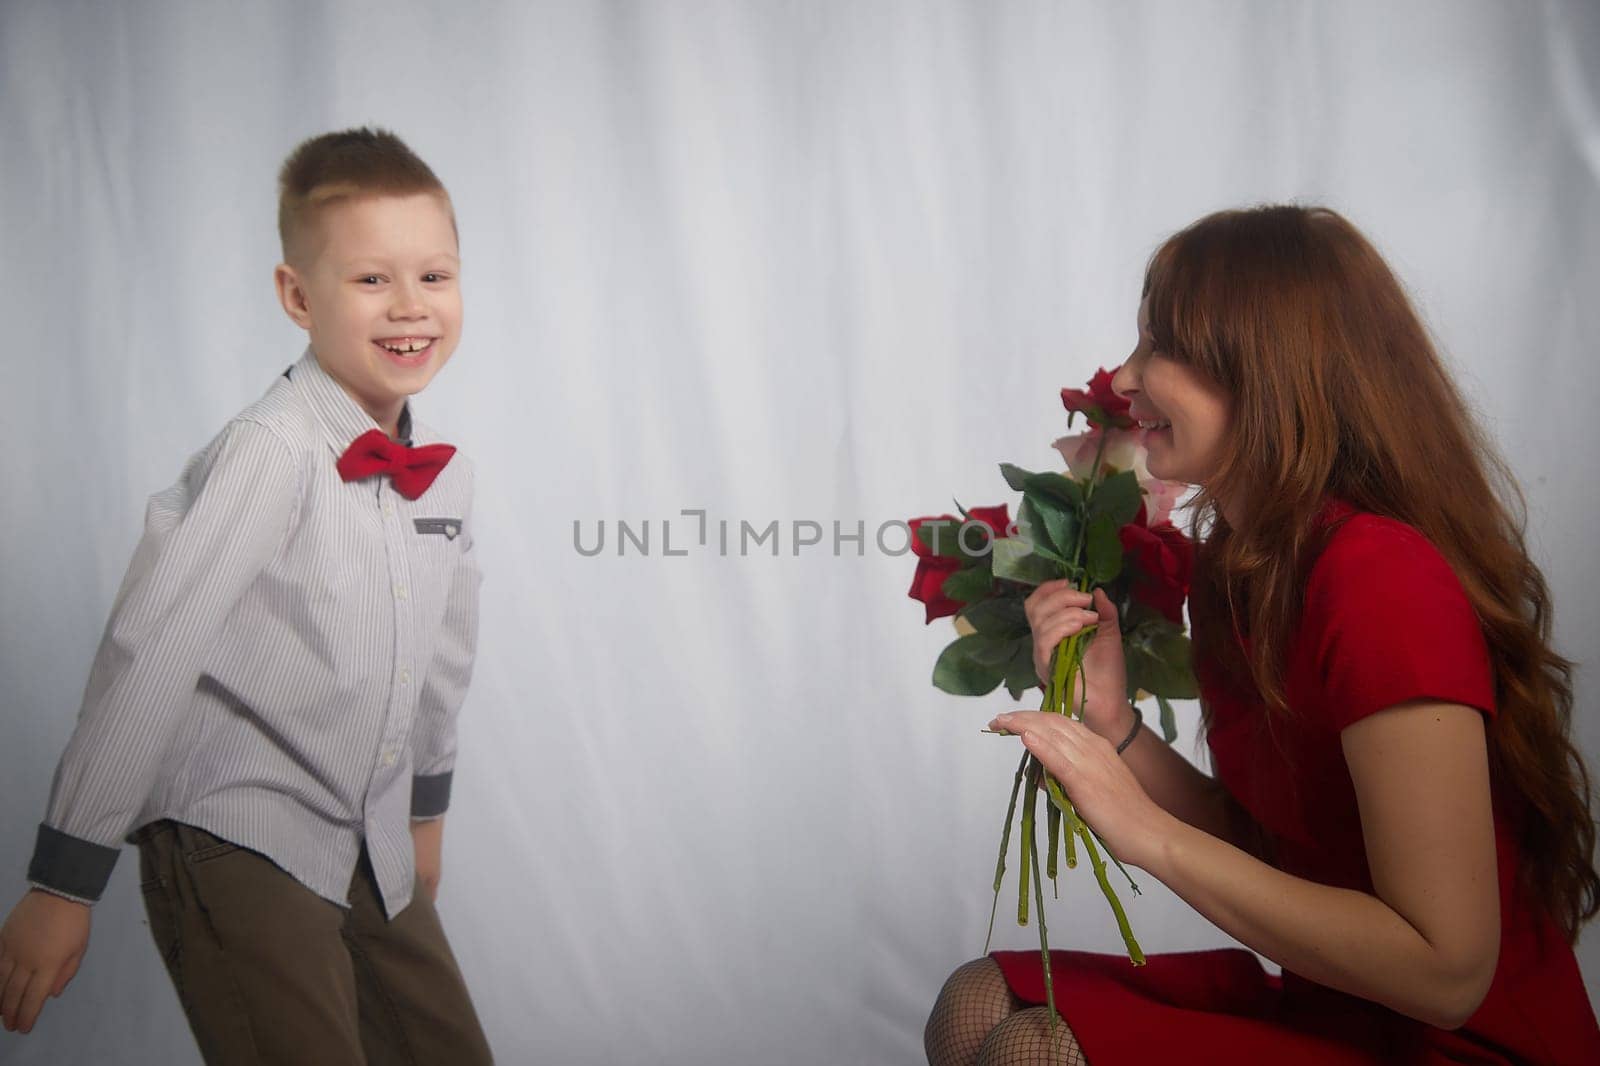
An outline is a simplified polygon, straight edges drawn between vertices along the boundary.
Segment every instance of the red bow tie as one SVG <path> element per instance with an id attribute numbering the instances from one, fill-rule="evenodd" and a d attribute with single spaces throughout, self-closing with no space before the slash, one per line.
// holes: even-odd
<path id="1" fill-rule="evenodd" d="M 456 447 L 446 444 L 434 444 L 411 447 L 394 442 L 382 430 L 372 429 L 358 437 L 337 461 L 336 468 L 345 482 L 359 480 L 376 475 L 390 475 L 394 490 L 414 501 L 425 492 L 455 453 Z"/>

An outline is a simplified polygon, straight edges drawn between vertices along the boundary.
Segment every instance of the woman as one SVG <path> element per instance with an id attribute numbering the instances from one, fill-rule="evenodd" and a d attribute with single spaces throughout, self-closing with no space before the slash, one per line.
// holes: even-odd
<path id="1" fill-rule="evenodd" d="M 1154 254 L 1146 275 L 1137 348 L 1113 381 L 1145 429 L 1151 475 L 1196 484 L 1197 566 L 1190 604 L 1204 721 L 1217 775 L 1209 778 L 1141 727 L 1128 701 L 1116 612 L 1103 593 L 1082 594 L 1063 581 L 1041 586 L 1026 603 L 1041 678 L 1060 639 L 1097 624 L 1084 663 L 1089 692 L 1082 722 L 1032 711 L 999 715 L 992 725 L 1020 735 L 1116 856 L 1154 875 L 1218 927 L 1283 967 L 1281 982 L 1240 949 L 1158 956 L 1136 970 L 1124 958 L 1053 952 L 1054 998 L 1068 1025 L 1051 1040 L 1038 952 L 998 952 L 960 967 L 945 985 L 925 1033 L 932 1065 L 1055 1062 L 1600 1062 L 1600 1036 L 1570 944 L 1600 904 L 1587 773 L 1568 737 L 1572 666 L 1550 647 L 1550 595 L 1496 486 L 1521 502 L 1507 471 L 1483 442 L 1395 278 L 1370 244 L 1343 217 L 1324 209 L 1270 207 L 1211 215 L 1171 238 Z"/>

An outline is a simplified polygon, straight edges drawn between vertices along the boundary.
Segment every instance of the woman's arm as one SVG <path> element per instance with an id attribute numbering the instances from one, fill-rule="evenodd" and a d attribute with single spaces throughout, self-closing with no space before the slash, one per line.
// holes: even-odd
<path id="1" fill-rule="evenodd" d="M 1038 714 L 1003 715 L 996 723 L 1017 733 L 1061 782 L 1083 816 L 1118 857 L 1150 872 L 1219 927 L 1285 968 L 1318 983 L 1375 1001 L 1442 1029 L 1460 1026 L 1476 1009 L 1492 981 L 1499 946 L 1499 897 L 1483 715 L 1474 709 L 1454 704 L 1408 703 L 1365 717 L 1342 732 L 1342 742 L 1358 801 L 1375 894 L 1331 887 L 1288 875 L 1252 857 L 1226 841 L 1158 807 L 1106 741 L 1062 716 Z"/>
<path id="2" fill-rule="evenodd" d="M 1261 858 L 1255 821 L 1233 798 L 1216 778 L 1201 771 L 1170 746 L 1141 725 L 1139 734 L 1124 750 L 1122 758 L 1148 796 L 1167 812 L 1190 826 L 1229 843 L 1243 851 Z M 1130 705 L 1127 716 L 1127 727 L 1111 741 L 1118 744 L 1132 727 L 1134 719 Z"/>

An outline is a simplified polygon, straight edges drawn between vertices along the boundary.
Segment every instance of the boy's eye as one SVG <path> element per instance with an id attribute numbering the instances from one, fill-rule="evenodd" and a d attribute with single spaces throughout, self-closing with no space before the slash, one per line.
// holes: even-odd
<path id="1" fill-rule="evenodd" d="M 443 276 L 435 272 L 431 272 L 424 274 L 422 280 L 431 283 L 437 282 L 443 280 Z"/>
<path id="2" fill-rule="evenodd" d="M 365 275 L 358 279 L 359 283 L 366 285 L 375 285 L 380 284 L 382 279 L 376 275 Z"/>

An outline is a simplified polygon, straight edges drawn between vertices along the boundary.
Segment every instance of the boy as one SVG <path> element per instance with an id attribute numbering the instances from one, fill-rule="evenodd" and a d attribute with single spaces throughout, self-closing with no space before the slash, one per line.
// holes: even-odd
<path id="1" fill-rule="evenodd" d="M 284 311 L 310 335 L 308 352 L 188 464 L 177 484 L 151 499 L 144 534 L 112 610 L 75 731 L 58 767 L 23 896 L 0 931 L 0 1010 L 7 1028 L 29 1032 L 46 996 L 61 994 L 87 947 L 90 905 L 103 891 L 123 839 L 140 844 L 141 887 L 152 931 L 208 1063 L 489 1062 L 489 1049 L 432 905 L 455 750 L 455 716 L 471 675 L 479 579 L 470 537 L 471 465 L 411 415 L 408 403 L 453 355 L 461 327 L 458 244 L 449 196 L 430 169 L 391 133 L 362 129 L 317 136 L 295 150 L 281 170 L 279 220 L 284 258 L 274 276 Z"/>

